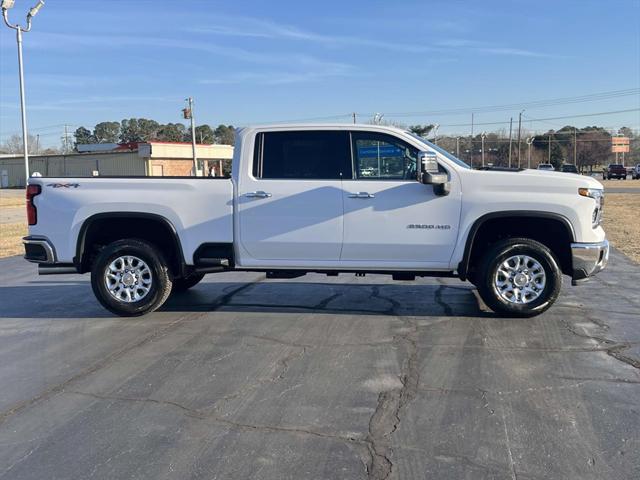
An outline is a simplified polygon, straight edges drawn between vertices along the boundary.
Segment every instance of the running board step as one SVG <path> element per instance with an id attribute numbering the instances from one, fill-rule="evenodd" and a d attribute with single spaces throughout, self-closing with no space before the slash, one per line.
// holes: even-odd
<path id="1" fill-rule="evenodd" d="M 214 273 L 223 271 L 229 268 L 229 260 L 226 258 L 199 258 L 195 266 L 195 271 L 199 273 Z"/>
<path id="2" fill-rule="evenodd" d="M 199 258 L 197 261 L 197 267 L 217 267 L 215 266 L 222 267 L 229 267 L 229 259 L 225 258 Z"/>

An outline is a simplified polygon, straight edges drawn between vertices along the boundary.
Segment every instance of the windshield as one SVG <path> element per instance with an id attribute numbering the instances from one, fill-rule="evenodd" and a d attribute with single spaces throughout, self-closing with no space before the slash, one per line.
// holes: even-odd
<path id="1" fill-rule="evenodd" d="M 441 154 L 451 161 L 464 168 L 471 169 L 471 167 L 463 161 L 444 149 L 430 142 L 421 136 L 417 135 L 410 131 L 406 131 L 409 135 Z"/>

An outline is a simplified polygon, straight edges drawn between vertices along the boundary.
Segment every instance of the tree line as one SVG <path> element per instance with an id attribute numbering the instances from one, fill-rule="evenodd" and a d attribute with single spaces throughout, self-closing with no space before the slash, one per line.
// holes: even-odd
<path id="1" fill-rule="evenodd" d="M 181 123 L 172 123 L 162 124 L 152 119 L 140 118 L 131 118 L 120 121 L 107 121 L 98 123 L 92 130 L 83 126 L 76 129 L 74 133 L 74 146 L 81 144 L 104 143 L 129 143 L 154 141 L 171 142 L 191 142 L 191 130 L 185 125 Z M 195 134 L 197 143 L 204 144 L 221 144 L 234 145 L 234 126 L 221 124 L 214 129 L 210 125 L 204 124 L 195 127 Z"/>
<path id="2" fill-rule="evenodd" d="M 581 128 L 568 125 L 556 130 L 549 130 L 543 133 L 534 134 L 529 132 L 522 132 L 519 147 L 516 134 L 512 135 L 511 143 L 507 131 L 486 133 L 484 140 L 484 163 L 507 167 L 511 157 L 511 166 L 530 167 L 534 168 L 540 163 L 552 163 L 557 170 L 564 163 L 575 164 L 582 171 L 591 171 L 595 167 L 605 165 L 616 161 L 616 155 L 611 152 L 611 144 L 612 134 L 606 129 L 596 126 L 589 126 Z M 482 133 L 478 133 L 472 136 L 437 135 L 437 144 L 475 167 L 480 166 L 482 162 Z M 628 166 L 640 163 L 640 135 L 627 127 L 621 127 L 616 134 L 630 138 L 630 152 L 626 154 L 624 163 Z M 436 125 L 413 125 L 409 130 L 434 142 L 433 130 Z M 620 153 L 617 160 L 622 164 L 622 157 Z M 527 138 L 531 139 L 531 148 L 527 143 Z"/>

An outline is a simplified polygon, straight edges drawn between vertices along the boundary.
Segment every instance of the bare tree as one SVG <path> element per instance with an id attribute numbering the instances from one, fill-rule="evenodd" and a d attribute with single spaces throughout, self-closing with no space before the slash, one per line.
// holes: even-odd
<path id="1" fill-rule="evenodd" d="M 8 154 L 24 154 L 22 135 L 14 134 L 9 137 L 0 148 L 4 152 Z M 29 133 L 27 137 L 28 143 L 28 148 L 30 154 L 36 153 L 37 146 L 37 142 L 36 137 Z"/>

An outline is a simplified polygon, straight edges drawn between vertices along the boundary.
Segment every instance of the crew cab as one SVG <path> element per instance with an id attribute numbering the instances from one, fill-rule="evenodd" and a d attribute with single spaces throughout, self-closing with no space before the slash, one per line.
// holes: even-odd
<path id="1" fill-rule="evenodd" d="M 485 303 L 497 313 L 514 316 L 532 316 L 547 310 L 559 295 L 563 274 L 576 284 L 603 269 L 607 262 L 610 249 L 602 227 L 603 187 L 596 179 L 537 170 L 477 171 L 443 149 L 407 131 L 386 126 L 327 124 L 249 127 L 237 130 L 231 179 L 203 177 L 30 178 L 27 192 L 29 235 L 24 240 L 27 260 L 38 263 L 40 274 L 90 272 L 93 291 L 104 307 L 121 316 L 141 315 L 159 308 L 171 293 L 195 286 L 205 274 L 233 270 L 266 272 L 267 278 L 294 278 L 310 272 L 325 274 L 387 274 L 404 281 L 426 276 L 455 277 L 474 284 Z"/>

